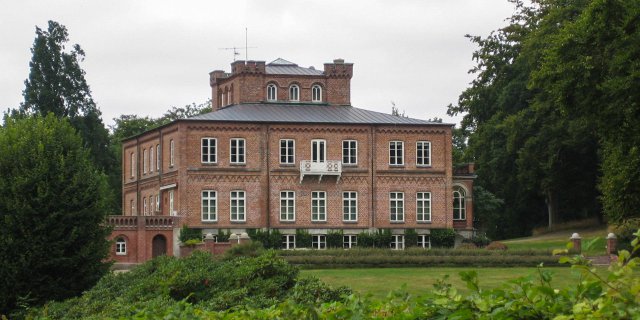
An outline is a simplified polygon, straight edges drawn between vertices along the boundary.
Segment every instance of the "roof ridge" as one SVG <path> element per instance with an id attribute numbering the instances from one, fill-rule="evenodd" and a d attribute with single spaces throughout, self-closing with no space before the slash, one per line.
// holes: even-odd
<path id="1" fill-rule="evenodd" d="M 273 66 L 298 66 L 297 64 L 287 60 L 279 57 L 279 58 L 276 59 L 270 62 L 268 65 Z"/>

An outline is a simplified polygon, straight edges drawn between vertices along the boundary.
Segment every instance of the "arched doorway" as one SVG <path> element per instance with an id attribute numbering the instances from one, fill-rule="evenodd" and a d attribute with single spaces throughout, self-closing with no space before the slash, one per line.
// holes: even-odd
<path id="1" fill-rule="evenodd" d="M 152 258 L 159 257 L 157 256 L 165 255 L 167 252 L 167 242 L 166 238 L 162 235 L 158 234 L 152 239 Z"/>

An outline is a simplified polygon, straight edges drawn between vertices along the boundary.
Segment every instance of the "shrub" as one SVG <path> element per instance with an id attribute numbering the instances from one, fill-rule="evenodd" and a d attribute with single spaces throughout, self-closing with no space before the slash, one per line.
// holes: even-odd
<path id="1" fill-rule="evenodd" d="M 180 234 L 179 239 L 180 243 L 185 244 L 190 240 L 197 240 L 199 243 L 202 239 L 202 233 L 201 229 L 191 228 L 184 224 L 180 231 Z"/>
<path id="2" fill-rule="evenodd" d="M 405 232 L 405 238 L 404 242 L 406 247 L 413 247 L 417 246 L 418 235 L 414 229 L 406 229 Z"/>
<path id="3" fill-rule="evenodd" d="M 619 252 L 623 250 L 632 251 L 631 241 L 635 238 L 634 234 L 640 227 L 640 219 L 629 219 L 618 225 L 614 226 L 613 231 L 617 238 L 617 251 Z M 640 251 L 633 253 L 637 256 L 640 255 Z"/>
<path id="4" fill-rule="evenodd" d="M 306 229 L 296 229 L 296 248 L 311 248 L 312 244 L 312 238 L 311 236 Z"/>
<path id="5" fill-rule="evenodd" d="M 334 289 L 318 279 L 314 277 L 302 278 L 297 282 L 290 294 L 291 299 L 297 303 L 309 304 L 320 303 L 330 301 L 343 301 L 345 297 L 353 293 L 351 289 L 345 286 Z"/>
<path id="6" fill-rule="evenodd" d="M 374 237 L 371 233 L 367 232 L 362 232 L 357 235 L 357 247 L 362 248 L 372 248 L 374 245 Z"/>
<path id="7" fill-rule="evenodd" d="M 486 235 L 487 234 L 482 234 L 480 235 L 474 235 L 472 238 L 463 240 L 462 243 L 471 243 L 480 248 L 486 247 L 491 241 Z"/>
<path id="8" fill-rule="evenodd" d="M 454 247 L 456 232 L 452 229 L 432 229 L 430 237 L 431 237 L 431 242 L 433 247 L 439 247 L 450 248 Z"/>
<path id="9" fill-rule="evenodd" d="M 342 248 L 343 244 L 343 234 L 342 230 L 337 230 L 339 231 L 331 231 L 327 232 L 326 239 L 327 247 L 330 248 Z"/>
<path id="10" fill-rule="evenodd" d="M 473 243 L 463 243 L 457 247 L 455 248 L 458 250 L 471 250 L 479 248 Z"/>
<path id="11" fill-rule="evenodd" d="M 506 244 L 497 241 L 493 241 L 485 248 L 488 250 L 507 250 L 508 248 Z"/>
<path id="12" fill-rule="evenodd" d="M 247 233 L 252 240 L 262 243 L 263 247 L 267 249 L 280 249 L 282 246 L 282 235 L 277 229 L 269 231 L 269 230 L 264 231 L 260 229 L 248 229 Z"/>
<path id="13" fill-rule="evenodd" d="M 264 253 L 264 248 L 262 244 L 258 241 L 252 241 L 250 242 L 244 243 L 237 245 L 231 247 L 231 248 L 224 252 L 223 256 L 223 260 L 229 260 L 240 256 L 247 257 L 255 257 L 259 256 Z"/>
<path id="14" fill-rule="evenodd" d="M 228 242 L 231 234 L 230 230 L 225 231 L 221 229 L 218 229 L 218 231 L 216 239 L 217 242 Z"/>

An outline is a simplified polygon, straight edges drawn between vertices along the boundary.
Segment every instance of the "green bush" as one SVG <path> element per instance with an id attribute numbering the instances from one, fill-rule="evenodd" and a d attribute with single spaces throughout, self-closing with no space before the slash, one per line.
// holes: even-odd
<path id="1" fill-rule="evenodd" d="M 278 249 L 282 248 L 282 235 L 277 229 L 273 230 L 252 229 L 248 229 L 247 233 L 252 240 L 260 242 L 266 249 Z"/>
<path id="2" fill-rule="evenodd" d="M 406 229 L 405 232 L 405 240 L 404 238 L 405 246 L 408 247 L 413 247 L 417 246 L 418 235 L 414 229 Z"/>
<path id="3" fill-rule="evenodd" d="M 228 242 L 231 234 L 232 233 L 228 230 L 225 231 L 221 229 L 218 229 L 218 232 L 216 237 L 216 241 L 219 242 Z"/>
<path id="4" fill-rule="evenodd" d="M 306 229 L 296 229 L 296 248 L 311 248 L 312 244 L 312 237 L 308 232 Z"/>
<path id="5" fill-rule="evenodd" d="M 180 234 L 179 239 L 180 243 L 185 244 L 188 242 L 186 241 L 193 240 L 202 241 L 202 230 L 200 229 L 194 228 L 190 228 L 186 225 L 183 225 L 183 226 L 180 231 Z"/>
<path id="6" fill-rule="evenodd" d="M 452 248 L 454 246 L 456 233 L 453 229 L 432 229 L 430 235 L 432 247 Z"/>
<path id="7" fill-rule="evenodd" d="M 224 252 L 223 256 L 223 260 L 230 260 L 234 258 L 242 256 L 245 257 L 256 257 L 262 255 L 264 252 L 264 248 L 262 244 L 258 241 L 253 241 L 249 242 L 236 245 L 231 247 L 231 248 Z"/>
<path id="8" fill-rule="evenodd" d="M 508 249 L 507 245 L 504 244 L 504 243 L 496 241 L 494 241 L 488 244 L 486 248 L 488 250 L 503 250 L 503 251 Z"/>
<path id="9" fill-rule="evenodd" d="M 370 248 L 374 247 L 374 237 L 371 233 L 367 232 L 362 232 L 357 235 L 357 247 L 362 248 Z"/>
<path id="10" fill-rule="evenodd" d="M 487 246 L 492 241 L 484 234 L 480 235 L 474 235 L 472 238 L 463 240 L 462 243 L 471 243 L 475 245 L 475 246 L 479 248 L 483 248 Z"/>
<path id="11" fill-rule="evenodd" d="M 337 230 L 339 231 L 331 231 L 327 232 L 326 239 L 327 247 L 330 248 L 342 248 L 343 244 L 343 234 L 342 230 Z"/>

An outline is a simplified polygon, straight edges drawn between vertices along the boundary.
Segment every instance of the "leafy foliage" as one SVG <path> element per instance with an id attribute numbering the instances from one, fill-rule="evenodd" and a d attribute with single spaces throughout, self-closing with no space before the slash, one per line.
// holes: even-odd
<path id="1" fill-rule="evenodd" d="M 430 237 L 431 237 L 431 242 L 433 247 L 452 248 L 455 243 L 456 232 L 452 229 L 432 229 Z"/>
<path id="2" fill-rule="evenodd" d="M 107 210 L 105 200 L 107 192 L 106 179 L 91 162 L 88 151 L 84 149 L 82 141 L 68 121 L 59 119 L 52 114 L 45 117 L 35 116 L 16 119 L 8 117 L 0 130 L 0 227 L 0 285 L 0 313 L 6 313 L 16 308 L 18 303 L 24 306 L 39 304 L 51 299 L 64 299 L 78 294 L 94 285 L 109 270 L 109 264 L 104 262 L 108 255 L 109 243 L 105 240 L 110 231 L 104 226 Z"/>
<path id="3" fill-rule="evenodd" d="M 266 308 L 290 298 L 294 301 L 321 303 L 339 300 L 342 293 L 351 294 L 348 289 L 342 288 L 335 290 L 316 280 L 297 280 L 298 270 L 270 252 L 256 257 L 235 257 L 228 260 L 217 260 L 208 253 L 197 251 L 185 258 L 177 258 L 164 256 L 151 260 L 127 273 L 106 275 L 93 289 L 86 292 L 80 297 L 61 302 L 53 302 L 48 304 L 34 315 L 38 317 L 76 319 L 135 318 L 139 310 L 149 307 L 143 314 L 151 318 L 159 310 L 176 309 L 175 313 L 180 318 L 185 318 L 184 314 L 191 307 L 209 311 L 234 310 L 250 308 Z"/>
<path id="4" fill-rule="evenodd" d="M 180 229 L 180 233 L 179 238 L 180 243 L 184 244 L 191 240 L 197 240 L 198 242 L 202 241 L 202 233 L 201 229 L 195 228 L 189 228 L 186 224 Z"/>
<path id="5" fill-rule="evenodd" d="M 579 21 L 592 3 L 604 1 L 573 1 L 547 0 L 528 2 L 513 0 L 515 12 L 505 27 L 493 32 L 488 37 L 468 36 L 480 48 L 472 55 L 477 64 L 470 72 L 477 76 L 470 87 L 461 94 L 457 105 L 449 105 L 449 115 L 464 114 L 461 131 L 468 136 L 468 147 L 464 151 L 464 158 L 475 160 L 478 176 L 477 185 L 481 186 L 495 198 L 503 200 L 505 205 L 481 210 L 478 214 L 482 226 L 492 238 L 507 238 L 527 234 L 533 227 L 600 215 L 599 193 L 596 187 L 599 178 L 598 135 L 591 123 L 577 113 L 563 110 L 561 99 L 574 96 L 575 91 L 565 91 L 562 96 L 553 93 L 564 84 L 549 78 L 537 82 L 540 71 L 548 67 L 563 75 L 567 82 L 582 86 L 587 100 L 591 98 L 595 88 L 583 80 L 585 75 L 600 79 L 601 74 L 594 74 L 589 70 L 562 72 L 562 67 L 540 62 L 549 60 L 550 48 L 557 46 L 563 50 L 575 50 L 573 45 L 559 45 L 562 39 L 575 39 L 568 27 Z M 578 65 L 585 61 L 575 55 L 562 53 L 562 58 Z M 582 42 L 593 50 L 599 43 Z M 572 107 L 583 109 L 571 100 Z M 482 205 L 483 201 L 477 200 L 476 204 Z"/>

